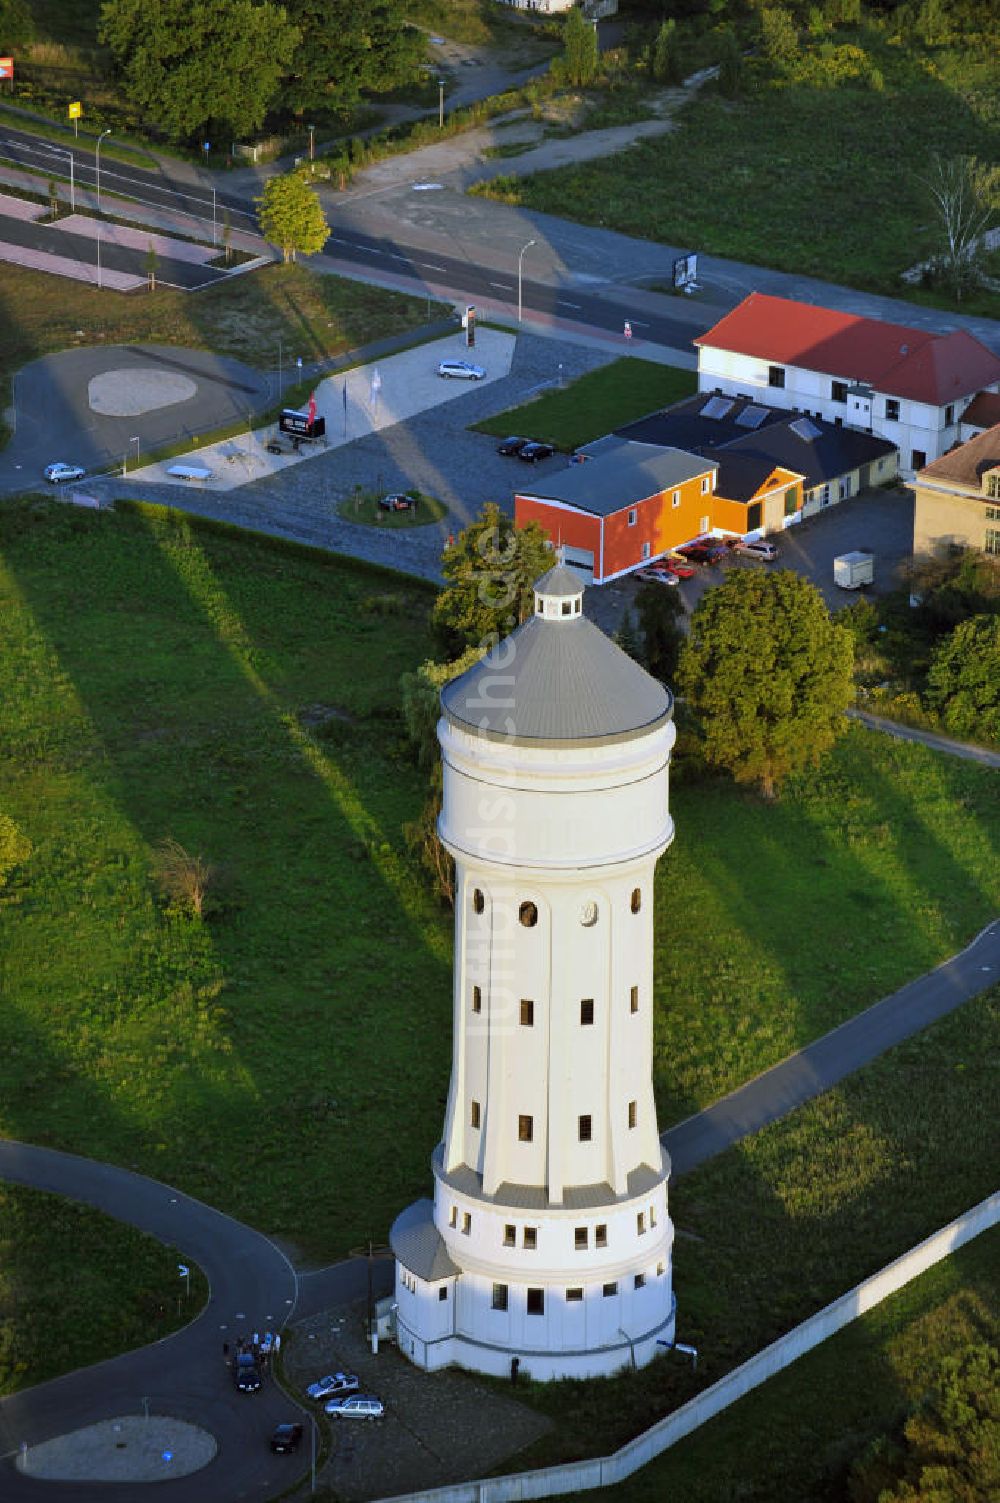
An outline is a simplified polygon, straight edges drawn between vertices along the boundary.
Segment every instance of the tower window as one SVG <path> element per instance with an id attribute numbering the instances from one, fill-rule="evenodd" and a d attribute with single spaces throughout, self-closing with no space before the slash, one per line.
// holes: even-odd
<path id="1" fill-rule="evenodd" d="M 533 1026 L 534 1022 L 534 1000 L 521 998 L 520 1003 L 520 1022 L 522 1026 Z"/>
<path id="2" fill-rule="evenodd" d="M 638 887 L 632 890 L 630 904 L 631 910 L 633 914 L 637 914 L 641 911 L 642 900 L 641 889 Z"/>
<path id="3" fill-rule="evenodd" d="M 630 1011 L 634 1014 L 638 1012 L 639 1008 L 639 990 L 638 986 L 632 986 L 630 993 Z"/>
<path id="4" fill-rule="evenodd" d="M 519 1115 L 518 1120 L 518 1140 L 521 1142 L 533 1142 L 533 1117 L 530 1115 Z"/>
<path id="5" fill-rule="evenodd" d="M 492 1309 L 505 1312 L 508 1308 L 508 1286 L 505 1284 L 494 1283 L 492 1290 Z"/>
<path id="6" fill-rule="evenodd" d="M 536 1250 L 537 1246 L 537 1227 L 527 1226 L 523 1230 L 523 1247 L 528 1250 Z"/>
<path id="7" fill-rule="evenodd" d="M 576 1302 L 582 1302 L 583 1298 L 583 1289 L 580 1287 L 566 1288 L 565 1296 L 567 1303 Z"/>
<path id="8" fill-rule="evenodd" d="M 451 1228 L 457 1228 L 457 1206 L 452 1205 L 450 1209 L 449 1222 Z"/>
<path id="9" fill-rule="evenodd" d="M 662 1277 L 665 1272 L 665 1263 L 661 1260 L 657 1265 L 657 1276 Z"/>
<path id="10" fill-rule="evenodd" d="M 448 1294 L 447 1286 L 440 1286 L 438 1293 L 439 1302 L 443 1302 L 447 1300 Z"/>
<path id="11" fill-rule="evenodd" d="M 639 1273 L 634 1276 L 634 1289 L 637 1290 L 645 1286 L 646 1279 L 644 1273 Z"/>
<path id="12" fill-rule="evenodd" d="M 463 1213 L 462 1228 L 463 1235 L 469 1235 L 471 1232 L 471 1214 L 467 1212 Z"/>
<path id="13" fill-rule="evenodd" d="M 474 1100 L 471 1102 L 470 1115 L 470 1120 L 472 1128 L 479 1129 L 481 1124 L 481 1107 L 478 1101 Z"/>
<path id="14" fill-rule="evenodd" d="M 519 909 L 519 921 L 522 926 L 529 928 L 534 927 L 537 923 L 538 913 L 536 905 L 530 901 L 521 902 Z"/>
<path id="15" fill-rule="evenodd" d="M 637 1233 L 642 1236 L 646 1231 L 646 1220 L 645 1213 L 641 1211 L 637 1213 Z"/>
<path id="16" fill-rule="evenodd" d="M 516 1245 L 516 1228 L 514 1224 L 506 1224 L 504 1228 L 503 1245 L 512 1247 Z"/>
<path id="17" fill-rule="evenodd" d="M 630 1101 L 628 1104 L 628 1125 L 629 1129 L 634 1129 L 637 1124 L 637 1101 Z M 478 1126 L 478 1123 L 473 1124 Z"/>
<path id="18" fill-rule="evenodd" d="M 587 1227 L 576 1227 L 574 1233 L 575 1250 L 587 1250 L 589 1243 L 589 1233 Z"/>
<path id="19" fill-rule="evenodd" d="M 475 913 L 480 915 L 484 912 L 485 904 L 484 894 L 479 888 L 475 888 L 473 894 L 473 908 Z"/>
<path id="20" fill-rule="evenodd" d="M 613 1281 L 604 1284 L 602 1291 L 604 1297 L 610 1297 L 615 1296 L 618 1292 L 618 1286 L 617 1281 Z"/>
<path id="21" fill-rule="evenodd" d="M 655 1227 L 657 1224 L 657 1219 L 655 1207 L 651 1205 L 649 1208 L 649 1221 L 650 1227 Z"/>
<path id="22" fill-rule="evenodd" d="M 478 985 L 474 985 L 472 991 L 472 1011 L 477 1014 L 481 1012 L 482 1008 L 482 994 L 481 989 Z"/>
<path id="23" fill-rule="evenodd" d="M 540 1288 L 528 1288 L 527 1293 L 527 1313 L 533 1315 L 544 1315 L 544 1291 Z"/>
<path id="24" fill-rule="evenodd" d="M 595 1245 L 600 1248 L 607 1247 L 608 1238 L 607 1237 L 607 1224 L 598 1224 L 595 1229 Z"/>
<path id="25" fill-rule="evenodd" d="M 594 1022 L 594 999 L 590 998 L 583 998 L 580 1004 L 580 1022 L 582 1026 L 592 1025 Z"/>
<path id="26" fill-rule="evenodd" d="M 592 1140 L 592 1117 L 588 1114 L 586 1115 L 580 1115 L 578 1119 L 578 1131 L 579 1141 L 584 1142 L 588 1142 Z"/>
<path id="27" fill-rule="evenodd" d="M 561 608 L 561 614 L 564 616 L 569 616 L 572 612 L 572 603 L 569 601 L 563 601 Z"/>

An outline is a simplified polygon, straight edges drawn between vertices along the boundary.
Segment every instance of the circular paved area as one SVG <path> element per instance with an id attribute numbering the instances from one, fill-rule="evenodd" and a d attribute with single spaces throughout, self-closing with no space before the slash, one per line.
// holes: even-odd
<path id="1" fill-rule="evenodd" d="M 145 1483 L 167 1481 L 196 1472 L 213 1460 L 217 1450 L 215 1438 L 203 1428 L 161 1415 L 142 1416 L 124 1415 L 81 1428 L 20 1452 L 17 1459 L 18 1470 L 27 1477 L 51 1481 L 76 1482 Z"/>

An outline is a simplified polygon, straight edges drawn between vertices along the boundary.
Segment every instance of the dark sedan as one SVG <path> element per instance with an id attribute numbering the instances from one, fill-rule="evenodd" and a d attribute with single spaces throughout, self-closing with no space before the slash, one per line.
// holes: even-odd
<path id="1" fill-rule="evenodd" d="M 518 459 L 528 463 L 536 463 L 553 455 L 555 451 L 554 446 L 543 442 L 532 441 L 524 445 L 518 452 Z"/>
<path id="2" fill-rule="evenodd" d="M 523 437 L 509 436 L 499 443 L 497 447 L 497 453 L 504 456 L 515 456 L 520 454 L 529 441 Z"/>
<path id="3" fill-rule="evenodd" d="M 303 1427 L 301 1423 L 284 1423 L 278 1425 L 271 1435 L 270 1448 L 273 1453 L 282 1454 L 292 1453 L 297 1450 L 301 1442 L 303 1434 Z"/>

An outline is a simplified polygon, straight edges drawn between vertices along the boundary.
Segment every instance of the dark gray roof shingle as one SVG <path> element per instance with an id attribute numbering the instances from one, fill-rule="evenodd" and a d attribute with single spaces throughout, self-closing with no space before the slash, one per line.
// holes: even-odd
<path id="1" fill-rule="evenodd" d="M 433 1205 L 430 1199 L 423 1198 L 408 1207 L 397 1216 L 390 1231 L 390 1245 L 395 1258 L 410 1272 L 426 1282 L 433 1282 L 458 1275 L 460 1270 L 451 1259 L 433 1219 Z"/>

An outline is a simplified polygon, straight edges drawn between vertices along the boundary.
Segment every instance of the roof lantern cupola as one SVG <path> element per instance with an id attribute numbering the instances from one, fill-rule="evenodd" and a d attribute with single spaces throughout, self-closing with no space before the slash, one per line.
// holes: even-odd
<path id="1" fill-rule="evenodd" d="M 535 614 L 547 621 L 571 621 L 581 616 L 584 585 L 579 574 L 560 561 L 534 584 Z"/>

